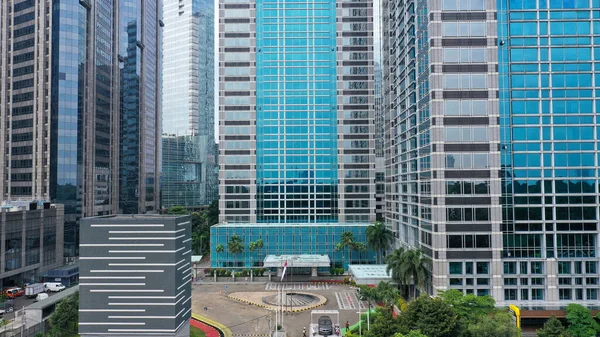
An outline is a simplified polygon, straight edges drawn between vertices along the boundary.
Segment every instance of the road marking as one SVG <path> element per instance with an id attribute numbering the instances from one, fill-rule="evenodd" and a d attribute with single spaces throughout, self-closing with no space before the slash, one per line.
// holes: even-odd
<path id="1" fill-rule="evenodd" d="M 330 284 L 323 284 L 301 283 L 267 283 L 265 286 L 265 290 L 326 290 L 330 288 Z"/>
<path id="2" fill-rule="evenodd" d="M 335 294 L 337 303 L 340 310 L 358 310 L 359 308 L 362 310 L 366 308 L 364 304 L 358 298 L 355 292 L 336 292 Z"/>

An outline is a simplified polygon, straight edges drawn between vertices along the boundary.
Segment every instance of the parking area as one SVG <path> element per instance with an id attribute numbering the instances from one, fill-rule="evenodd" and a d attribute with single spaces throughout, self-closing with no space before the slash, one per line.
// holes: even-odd
<path id="1" fill-rule="evenodd" d="M 358 321 L 359 311 L 365 312 L 366 305 L 358 300 L 356 291 L 345 285 L 317 285 L 306 283 L 286 284 L 270 283 L 258 283 L 220 284 L 197 284 L 193 286 L 192 297 L 192 309 L 194 313 L 204 316 L 219 322 L 229 328 L 235 336 L 266 335 L 269 331 L 269 327 L 275 326 L 275 312 L 249 304 L 239 302 L 228 298 L 226 294 L 237 292 L 260 292 L 271 291 L 276 294 L 276 288 L 285 288 L 291 290 L 300 290 L 324 296 L 328 300 L 325 305 L 318 307 L 319 310 L 339 310 L 341 328 L 347 320 L 352 324 Z M 302 312 L 284 314 L 283 324 L 288 336 L 302 336 L 303 327 L 309 328 L 311 317 L 310 310 Z"/>

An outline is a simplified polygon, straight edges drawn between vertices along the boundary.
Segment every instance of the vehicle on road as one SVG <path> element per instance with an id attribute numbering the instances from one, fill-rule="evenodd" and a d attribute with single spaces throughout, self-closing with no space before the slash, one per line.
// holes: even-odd
<path id="1" fill-rule="evenodd" d="M 333 326 L 331 318 L 328 316 L 321 316 L 318 320 L 318 327 L 319 335 L 325 336 L 329 336 L 333 334 Z"/>
<path id="2" fill-rule="evenodd" d="M 34 301 L 37 302 L 47 299 L 49 296 L 48 294 L 44 293 L 39 293 L 36 297 Z"/>
<path id="3" fill-rule="evenodd" d="M 9 299 L 2 303 L 0 303 L 0 316 L 4 315 L 5 313 L 9 313 L 14 311 L 14 300 L 10 299 Z"/>
<path id="4" fill-rule="evenodd" d="M 63 284 L 55 282 L 48 282 L 43 284 L 46 291 L 59 292 L 65 289 L 66 288 Z"/>
<path id="5" fill-rule="evenodd" d="M 45 290 L 45 285 L 42 283 L 35 283 L 28 285 L 25 289 L 25 295 L 29 298 L 33 298 L 37 296 L 39 294 L 44 292 Z"/>
<path id="6" fill-rule="evenodd" d="M 13 299 L 24 295 L 25 291 L 22 288 L 18 287 L 14 287 L 5 290 L 5 294 L 8 298 Z"/>

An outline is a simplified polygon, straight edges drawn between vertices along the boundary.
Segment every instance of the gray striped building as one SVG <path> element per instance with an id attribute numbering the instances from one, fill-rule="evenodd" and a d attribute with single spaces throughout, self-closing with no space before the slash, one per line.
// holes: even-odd
<path id="1" fill-rule="evenodd" d="M 189 321 L 191 314 L 191 225 L 189 216 L 127 215 L 83 218 L 81 228 L 79 333 L 83 336 L 189 336 Z"/>

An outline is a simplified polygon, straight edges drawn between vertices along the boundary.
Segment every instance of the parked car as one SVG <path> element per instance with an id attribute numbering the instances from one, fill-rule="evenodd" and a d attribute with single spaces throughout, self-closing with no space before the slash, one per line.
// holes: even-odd
<path id="1" fill-rule="evenodd" d="M 319 334 L 323 336 L 329 336 L 333 334 L 333 326 L 332 321 L 329 316 L 321 316 L 318 320 Z"/>
<path id="2" fill-rule="evenodd" d="M 66 288 L 63 284 L 55 282 L 48 282 L 44 284 L 44 287 L 46 291 L 59 292 L 65 289 Z"/>
<path id="3" fill-rule="evenodd" d="M 0 303 L 0 316 L 4 315 L 5 313 L 9 313 L 14 311 L 14 300 L 10 299 L 9 299 L 2 303 Z"/>
<path id="4" fill-rule="evenodd" d="M 24 295 L 25 293 L 24 289 L 19 287 L 14 287 L 5 290 L 5 295 L 9 298 L 13 299 Z"/>
<path id="5" fill-rule="evenodd" d="M 44 293 L 39 293 L 36 297 L 34 301 L 37 302 L 47 299 L 49 296 L 48 294 Z"/>

